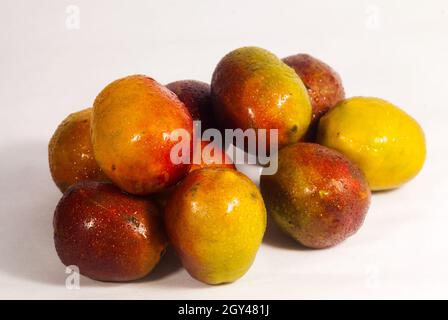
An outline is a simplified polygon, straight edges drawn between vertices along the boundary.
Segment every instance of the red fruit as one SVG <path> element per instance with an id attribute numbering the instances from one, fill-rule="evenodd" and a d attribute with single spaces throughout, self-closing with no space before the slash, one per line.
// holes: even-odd
<path id="1" fill-rule="evenodd" d="M 54 220 L 54 238 L 56 250 L 62 262 L 66 265 L 75 265 L 79 267 L 80 273 L 92 279 L 104 281 L 129 281 L 144 277 L 152 270 L 159 261 L 167 245 L 167 241 L 157 209 L 150 201 L 124 193 L 112 184 L 96 182 L 82 182 L 69 188 L 60 201 L 55 211 Z"/>
<path id="2" fill-rule="evenodd" d="M 305 143 L 297 143 L 281 149 L 278 155 L 278 171 L 273 175 L 263 175 L 260 182 L 260 186 L 268 212 L 283 231 L 305 246 L 313 248 L 323 248 L 335 245 L 352 235 L 361 227 L 370 204 L 370 189 L 361 171 L 343 155 L 336 151 L 317 144 Z"/>

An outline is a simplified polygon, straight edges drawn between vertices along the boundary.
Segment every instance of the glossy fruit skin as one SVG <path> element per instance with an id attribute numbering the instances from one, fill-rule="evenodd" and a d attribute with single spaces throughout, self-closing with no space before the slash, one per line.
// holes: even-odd
<path id="1" fill-rule="evenodd" d="M 168 203 L 164 215 L 166 228 L 169 238 L 179 255 L 183 265 L 193 277 L 207 284 L 218 284 L 232 282 L 243 276 L 247 272 L 254 260 L 264 234 L 266 226 L 266 212 L 262 197 L 258 189 L 249 178 L 235 170 L 220 168 L 206 168 L 193 171 L 177 186 Z"/>
<path id="2" fill-rule="evenodd" d="M 283 231 L 306 247 L 315 248 L 324 248 L 336 245 L 356 232 L 362 224 L 370 204 L 370 189 L 361 171 L 340 153 L 320 145 L 308 143 L 297 143 L 280 150 L 278 156 L 279 165 L 277 173 L 273 175 L 261 175 L 260 186 L 268 212 Z"/>
<path id="3" fill-rule="evenodd" d="M 424 133 L 421 127 L 413 118 L 397 107 L 383 99 L 364 97 L 355 97 L 343 101 L 321 119 L 318 132 L 318 142 L 331 148 L 338 150 L 358 165 L 365 175 L 372 190 L 386 190 L 399 187 L 416 176 L 423 166 L 426 155 L 426 146 Z"/>
<path id="4" fill-rule="evenodd" d="M 114 81 L 110 84 L 99 94 L 94 103 L 92 122 L 92 141 L 95 157 L 99 165 L 109 178 L 122 189 L 132 194 L 143 195 L 159 191 L 179 181 L 189 170 L 190 164 L 174 164 L 170 158 L 171 148 L 178 143 L 169 139 L 171 132 L 176 129 L 184 129 L 192 136 L 192 119 L 188 111 L 175 94 L 149 77 L 136 75 Z"/>
<path id="5" fill-rule="evenodd" d="M 90 108 L 71 114 L 58 126 L 49 143 L 48 154 L 50 171 L 53 179 L 58 188 L 63 192 L 72 185 L 78 182 L 87 180 L 104 181 L 108 180 L 106 176 L 100 168 L 94 158 L 90 132 L 90 120 L 93 109 Z"/>
<path id="6" fill-rule="evenodd" d="M 159 261 L 164 252 L 167 245 L 167 240 L 159 212 L 151 202 L 125 193 L 110 183 L 82 182 L 69 188 L 66 192 L 56 208 L 53 222 L 55 247 L 61 261 L 66 265 L 75 265 L 79 267 L 81 274 L 93 279 L 103 281 L 130 281 L 144 277 L 152 270 Z"/>
<path id="7" fill-rule="evenodd" d="M 282 61 L 295 70 L 307 89 L 312 105 L 312 121 L 307 136 L 308 140 L 313 140 L 315 137 L 317 129 L 317 125 L 320 118 L 339 102 L 345 99 L 345 93 L 341 78 L 337 72 L 333 70 L 330 66 L 320 60 L 313 57 L 307 54 L 296 54 L 283 59 Z"/>
<path id="8" fill-rule="evenodd" d="M 279 129 L 279 147 L 298 141 L 306 132 L 311 120 L 311 103 L 304 85 L 296 73 L 273 54 L 266 50 L 255 47 L 244 47 L 235 50 L 226 55 L 218 64 L 213 74 L 211 85 L 212 99 L 215 116 L 221 127 L 234 129 L 239 128 L 245 130 L 249 128 L 258 129 Z"/>
<path id="9" fill-rule="evenodd" d="M 216 127 L 213 114 L 210 91 L 210 85 L 201 81 L 191 80 L 179 80 L 166 85 L 166 87 L 177 95 L 180 101 L 182 101 L 192 116 L 193 120 L 200 120 L 202 129 L 203 130 Z"/>

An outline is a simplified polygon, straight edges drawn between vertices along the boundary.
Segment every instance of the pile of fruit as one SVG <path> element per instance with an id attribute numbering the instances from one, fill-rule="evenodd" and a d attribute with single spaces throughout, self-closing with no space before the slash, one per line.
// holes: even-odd
<path id="1" fill-rule="evenodd" d="M 54 241 L 57 252 L 64 265 L 77 265 L 82 274 L 93 279 L 105 281 L 129 281 L 145 277 L 158 264 L 169 244 L 173 246 L 186 270 L 196 279 L 209 284 L 233 282 L 245 274 L 253 262 L 264 235 L 268 213 L 277 225 L 300 245 L 318 249 L 336 245 L 357 231 L 362 224 L 370 204 L 371 191 L 397 188 L 415 177 L 423 166 L 426 151 L 424 133 L 416 121 L 393 104 L 377 98 L 361 97 L 346 99 L 340 76 L 326 64 L 308 55 L 298 54 L 281 60 L 267 50 L 254 47 L 245 47 L 230 52 L 217 64 L 210 85 L 191 80 L 173 82 L 165 86 L 146 76 L 136 75 L 114 81 L 99 93 L 91 108 L 69 115 L 56 130 L 49 144 L 49 163 L 53 180 L 64 194 L 54 213 Z M 201 120 L 203 128 L 232 129 L 278 129 L 278 169 L 274 175 L 261 175 L 260 189 L 245 175 L 237 171 L 223 150 L 215 149 L 213 157 L 225 160 L 213 162 L 203 158 L 201 164 L 172 163 L 170 153 L 176 142 L 169 138 L 173 130 L 182 129 L 191 134 L 194 120 Z M 209 142 L 203 141 L 200 145 L 205 149 Z"/>

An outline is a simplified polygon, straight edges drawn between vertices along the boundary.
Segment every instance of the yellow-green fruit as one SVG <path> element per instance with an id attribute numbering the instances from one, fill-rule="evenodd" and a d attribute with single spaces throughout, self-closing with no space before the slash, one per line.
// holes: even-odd
<path id="1" fill-rule="evenodd" d="M 171 242 L 180 256 L 183 265 L 193 277 L 208 284 L 216 284 L 232 282 L 244 275 L 252 264 L 262 240 L 266 226 L 266 211 L 262 197 L 256 185 L 248 178 L 235 170 L 224 168 L 206 168 L 192 171 L 176 188 L 169 200 L 164 215 L 166 229 Z"/>
<path id="2" fill-rule="evenodd" d="M 357 164 L 364 173 L 372 190 L 384 190 L 396 188 L 407 182 L 417 175 L 424 163 L 426 154 L 425 138 L 422 128 L 413 118 L 397 107 L 382 99 L 367 97 L 354 97 L 341 102 L 320 120 L 318 132 L 318 143 L 337 150 L 343 153 L 350 159 Z"/>
<path id="3" fill-rule="evenodd" d="M 222 128 L 240 129 L 278 129 L 278 144 L 282 146 L 296 142 L 304 135 L 310 124 L 312 111 L 311 104 L 306 88 L 296 72 L 269 51 L 255 47 L 244 47 L 235 50 L 226 55 L 219 63 L 214 71 L 211 86 L 213 106 L 216 118 Z"/>

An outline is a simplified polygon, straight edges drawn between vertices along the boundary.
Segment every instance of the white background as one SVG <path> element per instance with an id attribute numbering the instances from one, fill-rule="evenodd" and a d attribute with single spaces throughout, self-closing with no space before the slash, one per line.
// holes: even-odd
<path id="1" fill-rule="evenodd" d="M 0 0 L 0 298 L 135 298 L 139 299 L 262 298 L 270 299 L 339 298 L 448 298 L 448 185 L 447 180 L 448 4 L 445 0 L 407 1 L 390 0 L 350 1 L 142 1 L 42 0 L 38 1 Z M 68 290 L 65 286 L 65 269 L 56 256 L 52 238 L 52 215 L 60 194 L 51 181 L 47 161 L 47 143 L 57 125 L 69 113 L 90 106 L 98 92 L 110 81 L 130 74 L 144 73 L 163 83 L 181 79 L 196 79 L 209 82 L 215 66 L 221 57 L 232 49 L 246 45 L 257 45 L 270 50 L 281 57 L 301 52 L 310 53 L 330 64 L 342 75 L 347 95 L 367 95 L 382 97 L 402 107 L 422 124 L 427 136 L 428 156 L 424 169 L 416 179 L 399 190 L 374 195 L 370 211 L 363 227 L 356 235 L 337 247 L 316 251 L 302 249 L 270 226 L 254 265 L 246 276 L 234 284 L 211 287 L 192 279 L 181 267 L 173 254 L 169 252 L 154 273 L 142 282 L 122 284 L 100 283 L 81 277 L 81 290 Z M 73 29 L 65 9 L 74 4 L 80 9 L 80 29 Z"/>

